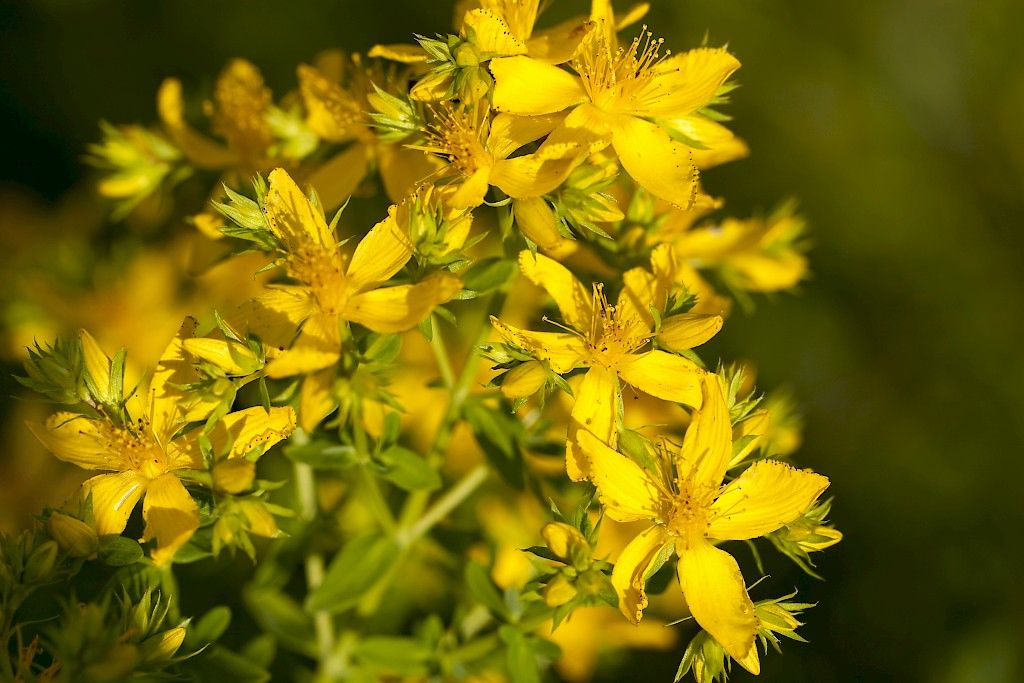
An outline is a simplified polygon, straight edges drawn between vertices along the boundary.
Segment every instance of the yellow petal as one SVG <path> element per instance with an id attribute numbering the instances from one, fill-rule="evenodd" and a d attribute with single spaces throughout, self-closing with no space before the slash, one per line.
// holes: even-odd
<path id="1" fill-rule="evenodd" d="M 374 45 L 367 54 L 372 58 L 381 58 L 407 64 L 424 63 L 427 59 L 427 55 L 421 46 L 409 44 L 385 44 L 383 45 Z"/>
<path id="2" fill-rule="evenodd" d="M 483 203 L 488 188 L 491 171 L 491 166 L 485 166 L 475 171 L 460 184 L 453 184 L 449 186 L 454 190 L 450 195 L 446 203 L 451 209 L 472 209 Z"/>
<path id="3" fill-rule="evenodd" d="M 272 171 L 269 177 L 269 189 L 266 197 L 264 210 L 271 230 L 285 245 L 289 251 L 301 251 L 312 246 L 332 251 L 337 248 L 337 241 L 329 229 L 321 212 L 313 206 L 286 171 L 280 168 Z"/>
<path id="4" fill-rule="evenodd" d="M 507 23 L 494 12 L 483 8 L 469 11 L 464 18 L 463 29 L 478 49 L 487 56 L 506 56 L 521 55 L 527 52 L 526 45 L 512 33 Z"/>
<path id="5" fill-rule="evenodd" d="M 347 269 L 347 275 L 351 288 L 358 289 L 379 284 L 393 277 L 408 262 L 412 255 L 413 248 L 408 236 L 399 226 L 395 218 L 395 206 L 388 208 L 388 216 L 374 226 L 360 242 L 356 248 Z"/>
<path id="6" fill-rule="evenodd" d="M 315 371 L 335 364 L 339 359 L 340 340 L 337 316 L 315 315 L 307 319 L 299 336 L 291 348 L 276 355 L 265 367 L 266 376 L 273 378 L 282 378 Z"/>
<path id="7" fill-rule="evenodd" d="M 579 331 L 589 331 L 593 313 L 593 293 L 576 279 L 569 270 L 553 259 L 525 250 L 520 252 L 519 259 L 520 268 L 524 275 L 535 284 L 545 289 L 555 302 L 567 324 Z"/>
<path id="8" fill-rule="evenodd" d="M 659 94 L 638 115 L 658 117 L 683 116 L 703 107 L 712 99 L 721 85 L 740 65 L 739 61 L 724 48 L 698 48 L 686 52 L 669 56 L 654 67 L 655 73 L 649 88 Z"/>
<path id="9" fill-rule="evenodd" d="M 716 374 L 706 373 L 702 379 L 701 386 L 703 401 L 701 408 L 695 412 L 685 434 L 676 465 L 677 475 L 680 482 L 688 482 L 690 490 L 715 490 L 721 483 L 732 455 L 731 422 L 721 380 Z M 680 483 L 680 489 L 687 488 Z"/>
<path id="10" fill-rule="evenodd" d="M 540 361 L 529 361 L 514 368 L 502 376 L 500 389 L 503 395 L 510 399 L 524 398 L 532 396 L 538 392 L 545 384 L 547 380 L 547 373 Z"/>
<path id="11" fill-rule="evenodd" d="M 612 128 L 612 143 L 621 164 L 636 182 L 657 197 L 681 207 L 687 207 L 693 202 L 697 188 L 698 176 L 688 147 L 674 140 L 663 130 L 654 124 L 633 116 L 619 116 Z"/>
<path id="12" fill-rule="evenodd" d="M 199 511 L 196 503 L 176 476 L 168 473 L 150 481 L 143 505 L 143 514 L 146 524 L 143 537 L 146 542 L 156 538 L 157 547 L 151 551 L 151 556 L 155 564 L 162 565 L 170 561 L 177 550 L 190 539 L 199 525 Z"/>
<path id="13" fill-rule="evenodd" d="M 702 145 L 705 149 L 692 148 L 693 162 L 701 169 L 707 169 L 727 162 L 746 157 L 749 153 L 749 149 L 745 142 L 724 126 L 704 116 L 692 114 L 683 117 L 671 119 L 659 119 L 660 123 L 679 132 L 686 137 Z"/>
<path id="14" fill-rule="evenodd" d="M 782 462 L 762 460 L 753 464 L 736 479 L 729 483 L 711 506 L 711 519 L 708 531 L 710 537 L 722 540 L 744 540 L 763 536 L 802 516 L 829 485 L 829 480 L 823 476 L 808 470 L 798 470 Z"/>
<path id="15" fill-rule="evenodd" d="M 87 498 L 91 495 L 93 514 L 97 535 L 119 534 L 124 531 L 127 521 L 141 496 L 145 493 L 148 481 L 133 471 L 118 472 L 120 473 L 98 475 L 83 483 L 83 497 Z"/>
<path id="16" fill-rule="evenodd" d="M 188 392 L 183 388 L 201 380 L 192 359 L 184 347 L 184 340 L 193 337 L 198 322 L 191 318 L 186 318 L 175 337 L 164 351 L 150 381 L 148 395 L 148 409 L 154 435 L 163 445 L 184 423 L 204 420 L 217 405 L 218 399 L 210 397 L 204 399 L 193 392 Z"/>
<path id="17" fill-rule="evenodd" d="M 260 366 L 260 361 L 248 348 L 235 342 L 221 339 L 202 338 L 184 339 L 183 344 L 186 351 L 191 355 L 197 358 L 210 363 L 230 375 L 240 376 L 249 374 L 258 370 Z"/>
<path id="18" fill-rule="evenodd" d="M 616 302 L 616 311 L 623 328 L 623 335 L 629 337 L 648 337 L 655 321 L 650 309 L 662 310 L 666 302 L 666 289 L 650 272 L 638 267 L 627 270 L 622 276 L 624 286 Z"/>
<path id="19" fill-rule="evenodd" d="M 687 313 L 668 317 L 663 322 L 657 334 L 657 339 L 662 346 L 672 351 L 679 352 L 699 346 L 714 337 L 723 325 L 724 321 L 721 315 Z"/>
<path id="20" fill-rule="evenodd" d="M 540 61 L 552 64 L 561 64 L 572 59 L 582 41 L 593 27 L 583 17 L 576 17 L 565 21 L 550 28 L 535 32 L 527 42 L 527 47 L 529 56 Z"/>
<path id="21" fill-rule="evenodd" d="M 618 432 L 617 428 L 620 396 L 617 376 L 611 371 L 599 366 L 589 368 L 578 386 L 567 432 L 566 455 L 566 467 L 569 477 L 574 481 L 579 481 L 589 476 L 589 460 L 585 454 L 580 453 L 577 438 L 580 434 L 587 432 L 613 447 L 617 444 Z"/>
<path id="22" fill-rule="evenodd" d="M 794 287 L 806 275 L 808 268 L 807 259 L 800 253 L 793 251 L 788 251 L 776 254 L 750 253 L 737 255 L 726 260 L 728 269 L 737 273 L 742 286 L 752 291 L 767 292 L 780 291 Z"/>
<path id="23" fill-rule="evenodd" d="M 506 342 L 521 349 L 538 360 L 547 362 L 555 373 L 564 374 L 581 365 L 584 361 L 586 354 L 585 342 L 576 335 L 563 333 L 526 331 L 506 324 L 492 316 L 490 320 L 496 330 Z"/>
<path id="24" fill-rule="evenodd" d="M 369 167 L 369 149 L 361 142 L 354 142 L 343 151 L 331 157 L 313 171 L 308 178 L 308 182 L 316 191 L 324 211 L 333 211 L 348 200 L 368 173 Z"/>
<path id="25" fill-rule="evenodd" d="M 79 334 L 85 367 L 93 381 L 100 391 L 106 392 L 109 386 L 111 367 L 111 360 L 102 350 L 97 342 L 84 328 Z"/>
<path id="26" fill-rule="evenodd" d="M 516 225 L 526 237 L 537 245 L 539 249 L 556 257 L 565 256 L 576 249 L 575 241 L 565 237 L 558 230 L 557 218 L 549 204 L 542 197 L 530 197 L 514 200 L 512 204 Z"/>
<path id="27" fill-rule="evenodd" d="M 390 201 L 398 203 L 415 190 L 417 186 L 438 171 L 443 165 L 441 161 L 432 155 L 416 150 L 407 149 L 401 145 L 379 144 L 376 149 L 377 155 L 376 159 L 379 173 Z"/>
<path id="28" fill-rule="evenodd" d="M 46 448 L 60 459 L 86 469 L 121 469 L 123 464 L 121 454 L 113 449 L 105 423 L 98 420 L 92 420 L 71 412 L 57 412 L 49 417 L 44 424 L 28 423 L 29 429 Z"/>
<path id="29" fill-rule="evenodd" d="M 224 455 L 229 443 L 230 447 L 226 454 L 228 458 L 242 458 L 258 447 L 267 449 L 291 435 L 295 428 L 296 420 L 294 411 L 289 407 L 271 407 L 269 414 L 261 405 L 227 414 L 218 422 L 210 436 L 214 452 L 218 455 Z"/>
<path id="30" fill-rule="evenodd" d="M 461 280 L 449 273 L 443 272 L 433 274 L 417 284 L 376 289 L 356 295 L 350 299 L 344 313 L 346 318 L 376 332 L 386 333 L 399 332 L 410 329 L 426 318 L 436 306 L 452 299 L 462 288 Z"/>
<path id="31" fill-rule="evenodd" d="M 244 459 L 237 458 L 218 462 L 213 468 L 212 473 L 213 485 L 217 490 L 233 494 L 238 494 L 250 489 L 255 478 L 256 466 L 254 462 Z"/>
<path id="32" fill-rule="evenodd" d="M 307 114 L 307 125 L 318 137 L 331 142 L 338 142 L 349 138 L 354 124 L 359 124 L 362 117 L 361 106 L 338 84 L 329 80 L 316 69 L 301 63 L 297 70 L 300 91 Z"/>
<path id="33" fill-rule="evenodd" d="M 657 520 L 661 513 L 661 496 L 657 484 L 647 472 L 633 461 L 613 449 L 589 431 L 580 430 L 577 437 L 581 453 L 588 463 L 588 476 L 596 487 L 605 512 L 611 519 L 622 522 L 642 520 Z"/>
<path id="34" fill-rule="evenodd" d="M 762 409 L 751 414 L 745 418 L 733 428 L 733 442 L 736 443 L 748 436 L 746 444 L 733 454 L 729 464 L 730 468 L 740 463 L 756 448 L 760 446 L 771 427 L 771 414 L 768 410 Z"/>
<path id="35" fill-rule="evenodd" d="M 301 325 L 316 309 L 310 290 L 306 287 L 274 286 L 256 298 L 241 305 L 227 322 L 234 328 L 251 332 L 259 337 L 266 346 L 271 347 L 268 351 L 282 351 L 289 346 L 295 338 Z"/>
<path id="36" fill-rule="evenodd" d="M 487 141 L 487 148 L 496 159 L 504 159 L 516 150 L 549 134 L 563 122 L 566 117 L 562 114 L 554 114 L 535 116 L 521 116 L 505 113 L 496 115 L 491 123 Z"/>
<path id="37" fill-rule="evenodd" d="M 567 155 L 554 158 L 547 158 L 541 153 L 525 155 L 509 159 L 499 160 L 494 163 L 489 179 L 490 184 L 496 186 L 512 198 L 537 197 L 553 191 L 561 185 L 581 159 L 580 152 L 586 149 L 579 146 L 566 146 Z M 553 149 L 548 147 L 546 151 Z"/>
<path id="38" fill-rule="evenodd" d="M 303 430 L 310 432 L 317 427 L 324 418 L 337 408 L 332 389 L 336 376 L 336 370 L 332 368 L 327 368 L 309 375 L 304 378 L 300 395 L 300 422 Z"/>
<path id="39" fill-rule="evenodd" d="M 668 541 L 663 526 L 657 525 L 650 527 L 637 536 L 624 548 L 616 561 L 611 578 L 611 582 L 619 598 L 619 608 L 625 617 L 634 624 L 638 624 L 648 603 L 645 587 L 652 565 Z"/>
<path id="40" fill-rule="evenodd" d="M 166 79 L 158 89 L 157 102 L 158 113 L 164 126 L 170 137 L 192 164 L 204 169 L 220 169 L 232 166 L 238 162 L 238 157 L 234 152 L 193 130 L 184 119 L 184 105 L 181 82 L 175 79 Z"/>
<path id="41" fill-rule="evenodd" d="M 700 379 L 705 372 L 690 360 L 664 351 L 654 350 L 644 353 L 631 355 L 621 362 L 618 368 L 619 375 L 625 382 L 650 395 L 670 401 L 696 407 L 701 405 Z"/>
<path id="42" fill-rule="evenodd" d="M 490 69 L 495 79 L 493 102 L 495 110 L 527 115 L 550 114 L 587 101 L 587 95 L 579 78 L 556 66 L 523 56 L 516 56 L 491 60 Z"/>
<path id="43" fill-rule="evenodd" d="M 739 568 L 733 557 L 702 539 L 695 539 L 685 547 L 681 541 L 676 545 L 679 558 L 677 566 L 678 579 L 692 615 L 699 625 L 718 641 L 729 655 L 736 660 L 746 659 L 750 650 L 754 645 L 754 638 L 758 623 Z"/>

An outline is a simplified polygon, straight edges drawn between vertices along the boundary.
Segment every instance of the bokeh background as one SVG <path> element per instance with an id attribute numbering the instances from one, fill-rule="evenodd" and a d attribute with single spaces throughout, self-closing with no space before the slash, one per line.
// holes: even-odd
<path id="1" fill-rule="evenodd" d="M 813 276 L 796 296 L 780 296 L 732 319 L 718 348 L 725 357 L 755 360 L 764 387 L 788 386 L 803 405 L 807 428 L 800 461 L 831 476 L 836 500 L 832 516 L 847 538 L 819 560 L 825 583 L 784 574 L 816 606 L 803 630 L 811 645 L 789 644 L 785 655 L 767 657 L 764 681 L 861 681 L 1008 682 L 1024 680 L 1024 547 L 1024 478 L 1024 200 L 1024 4 L 1014 0 L 869 0 L 853 3 L 812 3 L 799 0 L 654 0 L 648 23 L 674 47 L 727 43 L 743 62 L 731 107 L 734 128 L 754 149 L 751 158 L 704 174 L 710 192 L 728 197 L 730 211 L 741 216 L 796 196 L 813 229 Z M 39 226 L 58 234 L 98 223 L 81 157 L 98 136 L 97 121 L 152 122 L 156 87 L 165 76 L 176 75 L 195 87 L 209 86 L 227 59 L 242 55 L 260 66 L 277 94 L 293 86 L 295 64 L 328 47 L 358 49 L 449 29 L 450 3 L 439 0 L 252 2 L 248 0 L 119 2 L 108 0 L 0 1 L 0 242 L 5 270 Z M 25 430 L 5 422 L 0 473 L 7 481 L 0 519 L 6 529 L 26 521 L 33 500 L 17 492 L 45 489 L 46 471 L 10 465 Z M 608 668 L 610 679 L 647 667 L 652 680 L 670 680 L 680 653 L 641 655 Z M 6 363 L 3 382 L 5 415 L 21 410 L 10 375 L 18 366 Z M 574 0 L 558 0 L 556 14 L 573 10 Z M 15 286 L 13 271 L 4 273 L 5 289 Z M 5 298 L 5 321 L 18 317 Z"/>

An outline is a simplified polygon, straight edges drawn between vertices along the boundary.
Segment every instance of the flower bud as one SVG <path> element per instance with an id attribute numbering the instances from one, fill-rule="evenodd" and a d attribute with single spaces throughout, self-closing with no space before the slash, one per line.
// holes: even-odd
<path id="1" fill-rule="evenodd" d="M 566 577 L 560 573 L 555 576 L 544 588 L 542 592 L 545 604 L 550 607 L 557 607 L 565 604 L 572 600 L 577 594 L 576 589 Z"/>
<path id="2" fill-rule="evenodd" d="M 53 512 L 47 522 L 48 531 L 63 551 L 72 557 L 79 558 L 88 557 L 95 553 L 98 545 L 98 537 L 96 531 L 83 521 L 59 512 Z"/>
<path id="3" fill-rule="evenodd" d="M 186 629 L 181 626 L 161 632 L 144 640 L 140 646 L 142 660 L 146 663 L 160 662 L 168 660 L 175 654 L 180 647 L 186 635 Z"/>
<path id="4" fill-rule="evenodd" d="M 590 547 L 584 536 L 575 528 L 567 524 L 559 522 L 546 523 L 541 532 L 546 544 L 553 554 L 566 563 L 579 568 L 589 565 L 590 559 Z"/>
<path id="5" fill-rule="evenodd" d="M 59 548 L 58 544 L 52 540 L 47 540 L 35 548 L 29 556 L 23 572 L 23 581 L 28 584 L 44 582 L 50 578 L 54 568 Z"/>

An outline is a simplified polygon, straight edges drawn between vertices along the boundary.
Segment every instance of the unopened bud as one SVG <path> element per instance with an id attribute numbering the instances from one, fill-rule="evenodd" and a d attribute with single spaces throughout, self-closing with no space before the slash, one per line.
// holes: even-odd
<path id="1" fill-rule="evenodd" d="M 23 574 L 23 581 L 28 584 L 43 582 L 49 579 L 54 568 L 59 548 L 58 544 L 52 540 L 47 540 L 35 548 L 26 562 Z"/>
<path id="2" fill-rule="evenodd" d="M 47 525 L 50 534 L 64 552 L 73 557 L 77 558 L 88 557 L 95 553 L 98 545 L 98 537 L 96 531 L 83 521 L 62 513 L 55 512 L 50 515 Z"/>

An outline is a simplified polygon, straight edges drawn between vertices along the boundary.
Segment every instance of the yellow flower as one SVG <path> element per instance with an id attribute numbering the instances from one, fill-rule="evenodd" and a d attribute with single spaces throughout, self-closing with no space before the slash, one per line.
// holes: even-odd
<path id="1" fill-rule="evenodd" d="M 213 130 L 225 140 L 225 145 L 192 129 L 184 118 L 184 101 L 181 82 L 176 79 L 166 79 L 158 91 L 158 112 L 167 134 L 192 164 L 200 168 L 215 170 L 240 168 L 244 171 L 251 172 L 267 166 L 266 154 L 274 139 L 265 117 L 272 102 L 272 96 L 256 66 L 245 60 L 235 59 L 226 66 L 216 83 L 212 103 L 207 103 L 207 110 L 212 119 Z"/>
<path id="2" fill-rule="evenodd" d="M 764 536 L 801 517 L 828 486 L 828 478 L 772 460 L 758 461 L 729 483 L 723 483 L 732 454 L 732 428 L 721 379 L 709 373 L 702 378 L 703 406 L 697 410 L 678 450 L 667 445 L 657 450 L 657 473 L 649 471 L 606 445 L 602 439 L 586 431 L 579 435 L 580 446 L 590 464 L 590 474 L 609 518 L 624 522 L 642 520 L 652 523 L 622 551 L 611 576 L 625 617 L 637 624 L 648 601 L 643 586 L 656 564 L 673 550 L 678 556 L 677 577 L 694 619 L 722 645 L 728 654 L 756 675 L 759 669 L 754 640 L 758 624 L 737 563 L 729 554 L 715 546 L 717 541 L 746 540 Z"/>
<path id="3" fill-rule="evenodd" d="M 524 331 L 491 318 L 492 323 L 506 342 L 547 363 L 555 373 L 564 374 L 582 366 L 588 369 L 576 393 L 567 436 L 566 464 L 569 477 L 577 481 L 586 478 L 585 462 L 581 462 L 576 453 L 576 434 L 582 427 L 614 445 L 617 436 L 616 423 L 622 396 L 619 379 L 644 392 L 665 400 L 699 407 L 701 400 L 699 381 L 703 371 L 689 359 L 659 349 L 643 350 L 656 336 L 666 347 L 679 351 L 707 342 L 722 326 L 721 316 L 684 315 L 671 317 L 664 322 L 661 331 L 655 331 L 649 307 L 661 308 L 664 302 L 652 275 L 641 269 L 634 269 L 624 274 L 625 286 L 615 306 L 608 304 L 602 285 L 595 285 L 591 293 L 563 266 L 548 257 L 523 250 L 519 258 L 520 268 L 529 279 L 546 290 L 555 302 L 567 327 L 563 332 Z"/>
<path id="4" fill-rule="evenodd" d="M 497 110 L 521 115 L 542 116 L 570 110 L 560 127 L 551 134 L 545 145 L 595 138 L 610 141 L 622 166 L 636 182 L 656 196 L 684 208 L 693 202 L 698 178 L 694 160 L 694 148 L 705 148 L 730 134 L 698 111 L 710 104 L 729 75 L 740 65 L 725 49 L 700 48 L 677 55 L 661 55 L 662 39 L 653 40 L 650 33 L 634 39 L 628 49 L 617 48 L 613 24 L 606 17 L 610 3 L 595 2 L 596 27 L 590 31 L 570 63 L 576 74 L 527 56 L 520 55 L 491 60 L 490 68 L 495 80 L 493 103 Z"/>
<path id="5" fill-rule="evenodd" d="M 345 149 L 325 161 L 308 176 L 308 182 L 316 189 L 323 207 L 329 211 L 341 205 L 356 189 L 369 172 L 371 165 L 376 165 L 386 192 L 391 201 L 397 203 L 413 190 L 417 184 L 437 170 L 440 164 L 428 156 L 399 144 L 384 141 L 374 132 L 369 112 L 384 106 L 385 102 L 375 90 L 374 85 L 390 90 L 397 77 L 380 69 L 372 70 L 364 67 L 358 55 L 352 55 L 347 61 L 341 53 L 332 52 L 321 56 L 316 67 L 304 65 L 298 67 L 299 90 L 307 113 L 306 124 L 317 136 L 329 143 L 349 143 Z"/>
<path id="6" fill-rule="evenodd" d="M 176 473 L 182 470 L 204 468 L 198 438 L 200 430 L 182 431 L 188 424 L 207 419 L 217 404 L 188 393 L 181 388 L 199 379 L 184 350 L 183 340 L 194 332 L 195 322 L 188 320 L 165 351 L 147 387 L 128 397 L 124 419 L 109 414 L 97 419 L 67 412 L 54 413 L 44 424 L 29 424 L 35 436 L 59 458 L 87 469 L 107 472 L 88 479 L 83 485 L 83 497 L 91 497 L 96 532 L 101 535 L 122 533 L 137 502 L 143 498 L 144 540 L 157 540 L 151 555 L 156 564 L 165 564 L 191 537 L 199 525 L 199 509 Z M 215 451 L 228 450 L 228 457 L 241 458 L 258 446 L 268 447 L 288 436 L 294 427 L 294 414 L 290 408 L 273 408 L 269 413 L 258 407 L 230 413 L 221 419 L 210 436 Z M 111 362 L 92 337 L 83 332 L 81 339 L 86 370 L 99 387 L 110 386 Z"/>
<path id="7" fill-rule="evenodd" d="M 283 169 L 272 171 L 264 210 L 270 230 L 282 246 L 284 270 L 297 284 L 272 286 L 267 292 L 243 307 L 239 315 L 268 348 L 267 376 L 277 378 L 306 374 L 300 399 L 303 426 L 313 427 L 335 407 L 332 389 L 337 376 L 335 366 L 341 357 L 342 325 L 352 321 L 379 333 L 394 333 L 410 329 L 427 317 L 436 306 L 452 299 L 463 287 L 457 277 L 447 272 L 436 272 L 418 283 L 386 287 L 382 286 L 405 266 L 414 252 L 410 239 L 398 226 L 396 207 L 362 239 L 350 257 L 345 254 L 319 208 L 312 204 Z"/>

